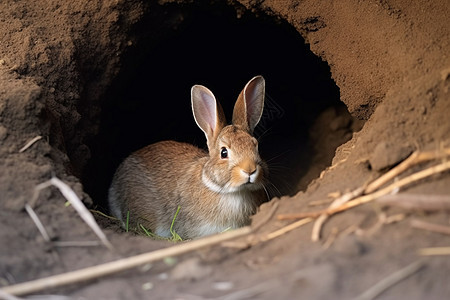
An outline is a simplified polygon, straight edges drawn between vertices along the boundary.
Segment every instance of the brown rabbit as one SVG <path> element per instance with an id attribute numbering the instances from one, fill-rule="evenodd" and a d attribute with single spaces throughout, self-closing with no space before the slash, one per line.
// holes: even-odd
<path id="1" fill-rule="evenodd" d="M 171 237 L 170 229 L 176 210 L 181 207 L 175 220 L 173 230 L 185 240 L 221 232 L 231 228 L 236 228 L 249 224 L 251 215 L 255 213 L 258 207 L 266 198 L 264 183 L 268 175 L 268 169 L 258 153 L 258 142 L 252 135 L 254 129 L 261 117 L 264 104 L 265 82 L 262 76 L 256 76 L 247 83 L 236 101 L 233 113 L 232 125 L 227 125 L 222 108 L 210 90 L 200 85 L 192 86 L 191 93 L 193 114 L 197 124 L 206 136 L 209 153 L 189 144 L 172 141 L 164 141 L 149 145 L 133 153 L 123 161 L 115 173 L 109 192 L 109 205 L 112 213 L 123 222 L 129 212 L 129 226 L 143 226 L 159 236 Z"/>

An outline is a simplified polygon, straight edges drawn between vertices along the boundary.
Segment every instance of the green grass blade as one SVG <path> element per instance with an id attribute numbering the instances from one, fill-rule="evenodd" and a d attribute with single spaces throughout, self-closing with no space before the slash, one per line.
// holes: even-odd
<path id="1" fill-rule="evenodd" d="M 145 233 L 148 237 L 153 237 L 153 235 L 141 224 L 139 225 L 140 227 Z"/>
<path id="2" fill-rule="evenodd" d="M 126 226 L 126 232 L 130 231 L 129 230 L 129 217 L 130 213 L 131 212 L 127 211 Z"/>
<path id="3" fill-rule="evenodd" d="M 179 212 L 181 208 L 181 206 L 178 206 L 177 210 L 172 221 L 170 229 L 170 233 L 172 234 L 172 238 L 171 240 L 176 242 L 178 241 L 182 241 L 182 239 L 173 229 L 174 224 Z"/>

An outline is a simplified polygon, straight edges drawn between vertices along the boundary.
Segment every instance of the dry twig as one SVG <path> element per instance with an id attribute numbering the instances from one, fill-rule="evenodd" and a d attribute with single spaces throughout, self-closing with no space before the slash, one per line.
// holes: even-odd
<path id="1" fill-rule="evenodd" d="M 374 200 L 400 189 L 405 186 L 436 174 L 441 173 L 450 169 L 450 161 L 445 161 L 440 164 L 436 165 L 415 173 L 389 185 L 382 189 L 378 190 L 380 187 L 412 166 L 425 161 L 444 158 L 450 155 L 450 149 L 445 149 L 441 151 L 415 152 L 409 158 L 399 165 L 370 184 L 366 187 L 361 187 L 343 195 L 335 200 L 327 209 L 314 212 L 306 212 L 295 214 L 279 215 L 277 219 L 295 219 L 308 217 L 317 218 L 313 228 L 312 237 L 313 242 L 319 240 L 321 228 L 328 217 L 336 213 L 347 210 L 351 208 Z"/>
<path id="2" fill-rule="evenodd" d="M 33 144 L 43 138 L 41 137 L 43 136 L 37 136 L 35 137 L 26 143 L 19 151 L 19 153 L 21 153 L 25 151 L 33 145 Z"/>
<path id="3" fill-rule="evenodd" d="M 402 193 L 400 194 L 395 194 L 383 196 L 376 200 L 377 202 L 384 206 L 395 206 L 400 207 L 405 209 L 414 210 L 414 209 L 426 211 L 440 211 L 445 210 L 450 211 L 450 195 L 437 195 L 415 194 Z"/>
<path id="4" fill-rule="evenodd" d="M 119 272 L 126 270 L 167 257 L 180 255 L 192 251 L 246 235 L 258 229 L 268 221 L 273 216 L 279 204 L 275 202 L 267 216 L 259 223 L 252 228 L 248 226 L 235 230 L 193 241 L 167 248 L 108 263 L 75 271 L 40 279 L 19 284 L 5 287 L 0 291 L 13 295 L 23 295 L 47 289 L 85 281 Z M 297 222 L 274 232 L 265 237 L 264 241 L 272 239 L 300 226 L 299 222 Z M 38 187 L 40 189 L 45 188 L 51 184 L 45 183 Z M 305 220 L 301 220 L 305 225 Z"/>
<path id="5" fill-rule="evenodd" d="M 246 241 L 241 241 L 224 243 L 223 246 L 233 248 L 237 248 L 244 249 L 257 244 L 260 242 L 265 242 L 273 239 L 302 226 L 312 221 L 312 218 L 305 218 L 274 231 L 261 237 L 251 236 L 246 239 Z M 254 232 L 258 229 L 269 220 L 270 220 L 276 210 L 278 206 L 278 201 L 272 208 L 267 217 L 263 221 L 256 225 L 252 228 L 252 232 Z"/>
<path id="6" fill-rule="evenodd" d="M 429 256 L 446 255 L 450 255 L 450 247 L 430 247 L 428 248 L 423 248 L 418 251 L 418 254 L 424 256 Z"/>
<path id="7" fill-rule="evenodd" d="M 51 240 L 44 226 L 37 215 L 33 209 L 29 204 L 25 204 L 25 208 L 30 217 L 35 224 L 39 231 L 43 237 L 45 241 L 50 242 Z"/>
<path id="8" fill-rule="evenodd" d="M 450 148 L 439 151 L 431 151 L 421 152 L 417 151 L 412 154 L 405 160 L 397 166 L 389 171 L 379 178 L 367 186 L 365 193 L 368 194 L 376 190 L 386 183 L 413 166 L 427 161 L 435 160 L 443 158 L 450 156 Z"/>
<path id="9" fill-rule="evenodd" d="M 260 239 L 260 241 L 264 242 L 275 238 L 295 229 L 313 221 L 313 218 L 305 218 L 298 221 L 288 225 L 280 229 L 270 233 Z"/>
<path id="10" fill-rule="evenodd" d="M 333 210 L 328 210 L 328 214 L 333 214 L 338 212 L 343 211 L 361 204 L 369 202 L 380 197 L 388 194 L 403 187 L 411 184 L 436 174 L 441 173 L 445 171 L 450 170 L 450 161 L 434 166 L 430 167 L 421 171 L 417 172 L 398 181 L 393 183 L 390 185 L 374 193 L 362 196 L 348 202 L 340 207 Z"/>
<path id="11" fill-rule="evenodd" d="M 142 265 L 169 257 L 175 256 L 190 252 L 204 247 L 209 246 L 231 239 L 246 235 L 251 232 L 251 228 L 248 226 L 242 228 L 220 234 L 214 235 L 166 248 L 111 262 L 74 271 L 14 285 L 3 287 L 0 290 L 2 292 L 13 295 L 23 295 L 33 293 L 47 289 L 82 282 L 134 268 Z"/>
<path id="12" fill-rule="evenodd" d="M 312 241 L 318 241 L 320 238 L 320 232 L 323 225 L 328 218 L 329 217 L 328 212 L 328 210 L 335 209 L 341 206 L 349 201 L 349 200 L 354 198 L 362 194 L 364 190 L 364 187 L 360 187 L 349 193 L 347 193 L 340 197 L 334 200 L 329 207 L 327 211 L 323 213 L 319 216 L 314 224 L 312 232 Z"/>
<path id="13" fill-rule="evenodd" d="M 87 223 L 102 242 L 108 249 L 113 250 L 114 248 L 98 225 L 93 216 L 85 206 L 73 190 L 69 186 L 59 179 L 55 177 L 35 187 L 35 193 L 31 201 L 30 206 L 33 206 L 38 197 L 41 190 L 46 188 L 52 185 L 58 188 L 63 195 L 71 204 L 75 209 L 83 220 Z"/>
<path id="14" fill-rule="evenodd" d="M 386 290 L 403 280 L 417 272 L 425 265 L 423 261 L 419 259 L 419 261 L 414 262 L 407 266 L 399 270 L 388 276 L 380 281 L 363 293 L 357 297 L 352 300 L 370 300 L 375 298 Z"/>
<path id="15" fill-rule="evenodd" d="M 442 225 L 436 224 L 431 223 L 416 219 L 412 219 L 410 225 L 414 228 L 421 229 L 439 233 L 450 235 L 450 227 Z"/>

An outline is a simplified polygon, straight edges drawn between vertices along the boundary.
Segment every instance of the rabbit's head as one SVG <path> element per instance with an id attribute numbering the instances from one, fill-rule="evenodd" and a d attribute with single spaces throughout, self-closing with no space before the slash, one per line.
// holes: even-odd
<path id="1" fill-rule="evenodd" d="M 264 188 L 264 180 L 268 174 L 267 166 L 260 157 L 258 150 L 258 141 L 253 136 L 253 132 L 261 117 L 264 104 L 265 83 L 262 76 L 256 76 L 248 82 L 240 94 L 234 106 L 232 124 L 227 126 L 223 110 L 210 90 L 203 86 L 194 85 L 191 92 L 193 113 L 196 123 L 205 134 L 209 152 L 209 159 L 204 166 L 202 174 L 202 181 L 209 189 L 219 193 L 228 193 L 246 191 L 256 191 Z"/>

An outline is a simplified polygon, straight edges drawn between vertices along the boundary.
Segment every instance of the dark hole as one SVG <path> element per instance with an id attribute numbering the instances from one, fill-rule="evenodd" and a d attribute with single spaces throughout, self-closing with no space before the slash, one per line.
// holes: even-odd
<path id="1" fill-rule="evenodd" d="M 185 5 L 168 5 L 163 7 L 164 16 L 156 16 L 151 10 L 136 27 L 130 39 L 134 43 L 123 56 L 123 67 L 103 99 L 100 132 L 88 143 L 92 156 L 83 173 L 83 182 L 87 191 L 99 207 L 106 209 L 107 190 L 114 172 L 120 162 L 133 151 L 153 142 L 170 139 L 192 143 L 200 147 L 206 147 L 203 133 L 195 124 L 190 105 L 190 89 L 193 84 L 202 84 L 209 88 L 221 103 L 229 120 L 235 100 L 243 87 L 254 76 L 260 74 L 266 78 L 266 103 L 263 118 L 254 133 L 260 141 L 261 156 L 268 162 L 271 169 L 272 196 L 292 194 L 306 187 L 299 184 L 310 168 L 317 150 L 312 142 L 310 130 L 320 113 L 331 108 L 338 114 L 342 111 L 348 114 L 339 99 L 339 90 L 331 78 L 328 65 L 312 53 L 298 32 L 286 22 L 271 16 L 258 14 L 221 3 L 206 5 L 195 4 Z"/>

